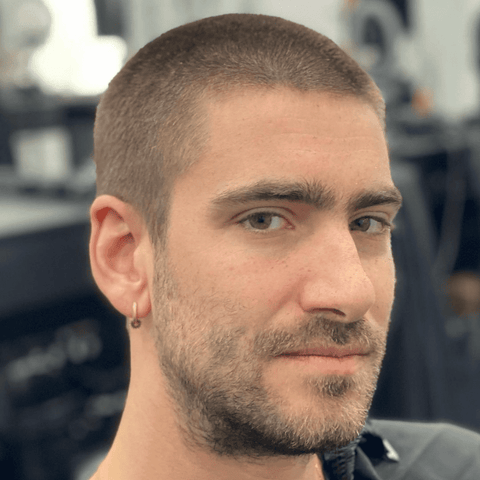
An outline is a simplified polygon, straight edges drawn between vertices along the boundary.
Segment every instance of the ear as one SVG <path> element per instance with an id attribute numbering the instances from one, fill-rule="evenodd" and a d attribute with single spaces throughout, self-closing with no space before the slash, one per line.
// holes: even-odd
<path id="1" fill-rule="evenodd" d="M 137 314 L 140 319 L 146 316 L 151 312 L 151 296 L 150 296 L 154 262 L 153 249 L 146 227 L 142 218 L 132 206 L 111 195 L 101 195 L 95 199 L 90 209 L 91 235 L 89 248 L 91 266 L 94 279 L 102 292 L 109 300 L 116 310 L 127 317 L 132 317 L 132 302 L 137 302 Z"/>

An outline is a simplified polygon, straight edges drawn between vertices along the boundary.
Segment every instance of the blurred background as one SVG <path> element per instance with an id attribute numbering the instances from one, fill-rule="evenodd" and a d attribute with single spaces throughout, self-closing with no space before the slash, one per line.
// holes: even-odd
<path id="1" fill-rule="evenodd" d="M 107 451 L 119 423 L 128 384 L 128 342 L 123 319 L 100 294 L 91 277 L 88 256 L 88 208 L 95 195 L 92 130 L 98 97 L 126 60 L 148 41 L 175 26 L 207 16 L 233 12 L 272 14 L 296 21 L 324 33 L 354 56 L 380 85 L 387 103 L 388 135 L 394 180 L 406 198 L 392 240 L 397 265 L 398 285 L 387 354 L 372 409 L 376 417 L 431 421 L 449 421 L 480 432 L 480 0 L 250 0 L 0 0 L 0 476 L 10 480 L 87 480 Z"/>

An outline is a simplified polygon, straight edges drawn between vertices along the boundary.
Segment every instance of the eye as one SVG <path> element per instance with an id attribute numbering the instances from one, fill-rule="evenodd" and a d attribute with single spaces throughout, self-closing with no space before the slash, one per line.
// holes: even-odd
<path id="1" fill-rule="evenodd" d="M 286 221 L 282 216 L 272 212 L 254 212 L 238 222 L 238 223 L 242 225 L 245 229 L 257 232 L 265 232 L 277 230 L 281 228 L 285 225 Z"/>
<path id="2" fill-rule="evenodd" d="M 385 233 L 392 229 L 392 224 L 386 220 L 381 218 L 366 216 L 357 219 L 353 221 L 350 225 L 352 230 L 368 233 L 373 235 L 377 235 Z"/>

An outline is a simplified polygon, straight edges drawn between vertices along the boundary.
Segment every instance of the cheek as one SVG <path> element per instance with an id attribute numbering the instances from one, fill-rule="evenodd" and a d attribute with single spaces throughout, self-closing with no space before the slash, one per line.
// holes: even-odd
<path id="1" fill-rule="evenodd" d="M 298 277 L 292 269 L 287 258 L 280 259 L 266 256 L 259 255 L 257 256 L 244 256 L 239 262 L 237 258 L 229 265 L 228 270 L 231 281 L 230 286 L 235 286 L 235 290 L 232 292 L 241 302 L 258 309 L 268 310 L 273 312 L 278 310 L 292 298 L 296 283 L 295 277 Z"/>
<path id="2" fill-rule="evenodd" d="M 225 302 L 235 306 L 243 311 L 256 322 L 268 322 L 270 318 L 290 300 L 295 289 L 295 282 L 286 261 L 258 255 L 250 255 L 245 252 L 238 252 L 234 254 L 220 254 L 214 258 L 210 257 L 207 270 L 202 272 L 201 288 L 209 291 L 218 298 L 221 297 Z"/>
<path id="3" fill-rule="evenodd" d="M 235 250 L 224 248 L 221 241 L 214 246 L 199 242 L 194 245 L 177 243 L 173 243 L 170 252 L 171 266 L 180 297 L 186 300 L 213 302 L 222 305 L 225 310 L 233 312 L 250 308 L 256 308 L 261 302 L 266 300 L 272 288 L 270 281 L 272 276 L 272 269 L 269 263 L 257 257 L 253 257 L 240 249 Z"/>

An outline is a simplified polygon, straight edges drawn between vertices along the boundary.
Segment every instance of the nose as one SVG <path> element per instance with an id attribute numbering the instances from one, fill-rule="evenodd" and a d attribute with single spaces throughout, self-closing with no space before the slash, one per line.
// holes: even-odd
<path id="1" fill-rule="evenodd" d="M 349 229 L 337 229 L 337 231 L 314 235 L 305 247 L 303 254 L 304 275 L 300 292 L 300 302 L 302 310 L 309 313 L 320 313 L 333 312 L 337 314 L 337 320 L 347 322 L 353 322 L 363 317 L 375 303 L 375 288 L 365 269 L 355 241 Z"/>

